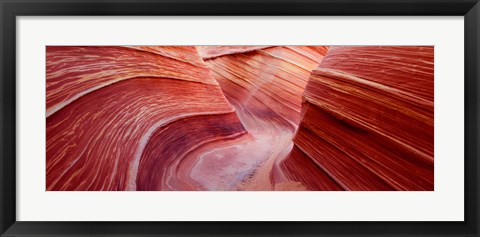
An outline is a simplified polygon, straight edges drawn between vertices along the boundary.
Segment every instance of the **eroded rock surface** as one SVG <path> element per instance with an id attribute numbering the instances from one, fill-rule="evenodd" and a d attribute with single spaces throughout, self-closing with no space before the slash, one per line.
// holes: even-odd
<path id="1" fill-rule="evenodd" d="M 210 49 L 203 46 L 203 50 L 208 51 L 216 50 L 218 55 L 223 55 L 214 58 L 206 57 L 205 60 L 214 77 L 219 83 L 226 97 L 235 108 L 238 116 L 249 133 L 254 138 L 253 143 L 262 148 L 267 148 L 267 152 L 258 148 L 254 150 L 260 151 L 248 155 L 250 160 L 254 159 L 258 161 L 258 167 L 243 182 L 239 189 L 244 190 L 275 190 L 275 184 L 287 181 L 280 175 L 274 176 L 275 164 L 286 157 L 292 148 L 292 138 L 300 120 L 300 116 L 302 95 L 312 70 L 318 66 L 328 49 L 327 47 L 284 46 L 286 47 L 274 47 L 260 48 L 255 50 L 240 48 L 221 48 L 224 52 L 217 48 Z"/>
<path id="2" fill-rule="evenodd" d="M 183 181 L 177 173 L 190 172 L 181 169 L 181 163 L 189 161 L 189 152 L 196 147 L 215 141 L 229 140 L 246 133 L 233 108 L 225 98 L 217 82 L 212 78 L 208 69 L 194 47 L 47 47 L 47 190 L 186 190 L 195 189 L 196 185 Z"/>
<path id="3" fill-rule="evenodd" d="M 320 65 L 311 75 L 305 91 L 302 109 L 303 117 L 294 140 L 294 150 L 289 158 L 282 162 L 282 167 L 289 178 L 306 184 L 311 189 L 319 189 L 326 182 L 315 172 L 324 172 L 337 184 L 346 190 L 433 190 L 434 160 L 433 156 L 434 134 L 434 119 L 433 86 L 434 78 L 433 47 L 332 47 Z M 303 167 L 305 163 L 309 163 L 315 171 L 307 174 L 297 167 Z"/>
<path id="4" fill-rule="evenodd" d="M 48 46 L 47 51 L 47 97 L 46 102 L 47 152 L 47 190 L 433 190 L 433 47 L 420 47 L 280 46 L 110 46 L 93 47 Z"/>

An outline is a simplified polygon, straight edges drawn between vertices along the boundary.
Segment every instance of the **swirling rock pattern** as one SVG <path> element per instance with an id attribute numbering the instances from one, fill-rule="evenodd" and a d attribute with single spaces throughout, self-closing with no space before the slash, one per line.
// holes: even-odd
<path id="1" fill-rule="evenodd" d="M 328 50 L 326 46 L 286 46 L 284 47 L 270 47 L 250 48 L 227 47 L 217 48 L 202 47 L 203 51 L 210 52 L 215 51 L 216 58 L 209 54 L 203 54 L 204 58 L 214 77 L 219 83 L 226 97 L 235 108 L 237 114 L 248 132 L 259 141 L 266 140 L 262 146 L 272 146 L 272 152 L 266 157 L 257 158 L 262 164 L 244 183 L 239 189 L 254 190 L 274 190 L 276 184 L 287 181 L 281 175 L 273 176 L 275 163 L 285 158 L 292 147 L 292 138 L 300 119 L 302 95 L 308 80 L 311 71 L 317 67 Z"/>
<path id="2" fill-rule="evenodd" d="M 162 185 L 168 181 L 160 178 L 153 181 L 143 179 L 147 176 L 157 178 L 159 171 L 144 167 L 146 163 L 157 167 L 170 161 L 167 154 L 182 153 L 177 150 L 184 145 L 201 144 L 209 141 L 226 139 L 246 133 L 242 125 L 234 113 L 234 109 L 224 97 L 217 82 L 212 78 L 202 59 L 198 55 L 194 47 L 146 47 L 136 48 L 114 47 L 47 47 L 47 190 L 133 190 L 151 187 L 162 189 L 188 189 L 188 187 Z M 157 138 L 163 141 L 162 153 L 155 153 L 149 150 L 152 144 L 158 143 Z M 204 122 L 193 129 L 183 123 L 190 124 L 191 119 L 198 119 Z M 170 134 L 176 132 L 166 129 L 174 125 L 180 136 Z M 206 116 L 216 116 L 213 120 L 202 120 Z M 195 132 L 195 136 L 189 137 L 191 132 Z M 168 169 L 176 169 L 171 164 Z M 139 168 L 142 173 L 138 175 Z"/>
<path id="3" fill-rule="evenodd" d="M 333 47 L 316 70 L 311 75 L 305 91 L 302 111 L 303 117 L 294 140 L 295 148 L 290 157 L 282 162 L 282 166 L 286 171 L 288 178 L 307 184 L 308 188 L 317 189 L 324 181 L 316 176 L 303 173 L 297 167 L 306 162 L 313 162 L 318 170 L 325 172 L 336 183 L 345 190 L 433 190 L 433 177 L 434 173 L 433 158 L 433 80 L 433 47 Z"/>
<path id="4" fill-rule="evenodd" d="M 46 85 L 47 169 L 47 190 L 433 190 L 433 47 L 341 47 L 307 46 L 100 46 L 73 47 L 69 46 L 48 46 L 47 50 Z"/>
<path id="5" fill-rule="evenodd" d="M 201 58 L 197 54 L 195 48 L 191 47 L 147 47 L 143 46 L 133 47 L 97 47 L 93 46 L 85 47 L 60 47 L 47 47 L 47 65 L 46 69 L 47 79 L 46 84 L 47 96 L 47 117 L 76 99 L 93 91 L 119 81 L 137 77 L 165 77 L 188 81 L 199 81 L 210 84 L 217 84 L 211 77 Z"/>

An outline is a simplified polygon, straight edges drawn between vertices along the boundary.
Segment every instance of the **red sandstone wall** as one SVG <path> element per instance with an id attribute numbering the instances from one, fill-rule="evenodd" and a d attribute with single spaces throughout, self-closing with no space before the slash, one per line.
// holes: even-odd
<path id="1" fill-rule="evenodd" d="M 197 184 L 178 181 L 169 181 L 165 177 L 176 180 L 180 162 L 188 160 L 189 149 L 213 141 L 219 141 L 244 134 L 245 130 L 236 116 L 233 108 L 228 102 L 194 47 L 47 47 L 47 190 L 116 190 L 147 189 L 151 190 L 194 189 Z"/>
<path id="2" fill-rule="evenodd" d="M 346 190 L 433 190 L 434 172 L 433 159 L 434 132 L 433 85 L 434 68 L 433 47 L 383 47 L 333 47 L 316 70 L 311 75 L 305 91 L 302 109 L 303 117 L 294 140 L 295 145 L 292 154 L 281 165 L 289 179 L 305 183 L 309 189 L 319 189 L 324 182 L 325 178 L 318 178 L 317 172 L 324 172 L 336 183 Z M 316 170 L 307 174 L 296 168 L 310 162 L 309 168 Z"/>
<path id="3" fill-rule="evenodd" d="M 300 120 L 302 95 L 312 70 L 318 67 L 328 49 L 324 46 L 293 46 L 253 47 L 201 47 L 199 51 L 203 53 L 206 63 L 211 70 L 213 76 L 219 83 L 226 97 L 235 108 L 238 115 L 246 129 L 256 140 L 261 146 L 269 148 L 272 152 L 266 155 L 259 154 L 251 158 L 261 162 L 261 166 L 246 180 L 240 189 L 255 190 L 273 190 L 277 184 L 287 182 L 276 164 L 283 160 L 292 147 L 292 138 Z M 287 186 L 282 188 L 292 188 L 289 184 Z"/>
<path id="4" fill-rule="evenodd" d="M 58 47 L 47 47 L 46 115 L 47 137 L 47 190 L 433 190 L 433 47 L 388 47 L 262 46 L 146 46 Z"/>

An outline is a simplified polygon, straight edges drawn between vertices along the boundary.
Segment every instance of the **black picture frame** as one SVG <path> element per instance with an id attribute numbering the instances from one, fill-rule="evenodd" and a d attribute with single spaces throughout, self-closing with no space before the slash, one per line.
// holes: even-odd
<path id="1" fill-rule="evenodd" d="M 0 152 L 1 156 L 0 183 L 0 230 L 1 236 L 196 236 L 356 236 L 369 236 L 373 235 L 390 236 L 479 236 L 479 169 L 479 83 L 480 5 L 477 0 L 326 0 L 235 0 L 227 2 L 223 0 L 141 0 L 110 0 L 102 1 L 80 0 L 61 1 L 57 0 L 0 0 L 1 23 L 0 104 L 1 123 Z M 397 15 L 401 16 L 424 15 L 430 16 L 445 15 L 464 16 L 465 50 L 465 211 L 465 221 L 461 222 L 32 222 L 16 221 L 16 55 L 16 16 L 30 16 L 28 15 L 51 16 L 79 15 L 83 16 L 104 15 L 253 15 L 281 16 L 300 15 Z"/>

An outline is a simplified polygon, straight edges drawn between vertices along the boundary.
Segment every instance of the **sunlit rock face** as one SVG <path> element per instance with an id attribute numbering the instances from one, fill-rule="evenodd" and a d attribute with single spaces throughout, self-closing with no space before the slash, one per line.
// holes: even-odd
<path id="1" fill-rule="evenodd" d="M 47 47 L 47 132 L 47 162 L 46 166 L 47 190 L 192 190 L 200 188 L 202 183 L 191 183 L 188 175 L 191 171 L 188 165 L 194 157 L 188 154 L 196 154 L 195 148 L 204 148 L 215 142 L 225 142 L 245 134 L 246 132 L 231 106 L 224 96 L 216 80 L 212 78 L 210 72 L 194 47 Z"/>
<path id="2" fill-rule="evenodd" d="M 284 177 L 278 165 L 289 153 L 293 147 L 292 138 L 300 120 L 302 95 L 312 70 L 318 67 L 329 47 L 319 46 L 250 47 L 225 47 L 203 47 L 199 48 L 200 55 L 204 57 L 206 63 L 211 70 L 213 76 L 219 83 L 226 97 L 235 108 L 237 114 L 245 128 L 253 138 L 252 144 L 258 144 L 260 152 L 249 154 L 251 160 L 257 160 L 258 168 L 245 179 L 239 189 L 254 190 L 269 190 L 282 189 L 304 189 L 303 185 L 295 182 L 293 186 L 284 182 L 291 182 Z"/>
<path id="3" fill-rule="evenodd" d="M 272 47 L 273 46 L 197 46 L 197 48 L 198 52 L 203 59 L 210 59 L 221 56 L 226 55 L 231 55 L 237 53 L 244 53 L 261 49 Z"/>
<path id="4" fill-rule="evenodd" d="M 434 105 L 433 101 L 434 77 L 433 47 L 332 47 L 318 68 L 312 72 L 305 90 L 302 108 L 302 119 L 293 141 L 295 145 L 289 157 L 281 162 L 281 166 L 285 176 L 289 179 L 303 183 L 309 190 L 335 190 L 339 188 L 346 190 L 433 190 Z"/>

